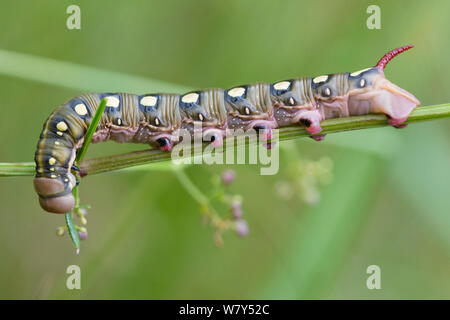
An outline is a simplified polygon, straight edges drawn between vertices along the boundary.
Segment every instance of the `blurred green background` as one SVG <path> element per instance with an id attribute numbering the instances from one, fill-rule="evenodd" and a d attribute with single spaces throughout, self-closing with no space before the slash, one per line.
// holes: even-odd
<path id="1" fill-rule="evenodd" d="M 238 173 L 230 192 L 243 196 L 244 215 L 251 233 L 242 239 L 231 231 L 224 234 L 224 246 L 219 248 L 214 245 L 212 228 L 202 223 L 199 207 L 171 172 L 147 169 L 93 176 L 83 180 L 80 188 L 82 202 L 92 204 L 88 217 L 89 238 L 82 243 L 81 254 L 77 257 L 68 237 L 58 238 L 54 229 L 65 222 L 63 217 L 46 213 L 39 207 L 31 177 L 0 178 L 0 299 L 84 298 L 89 299 L 216 299 L 220 298 L 309 299 L 369 299 L 450 298 L 450 169 L 449 120 L 445 119 L 410 126 L 403 130 L 384 128 L 329 135 L 321 144 L 306 138 L 282 143 L 280 173 L 274 176 L 261 176 L 257 166 L 191 166 L 185 172 L 200 189 L 206 192 L 211 188 L 211 179 L 230 167 Z M 97 91 L 124 91 L 134 93 L 165 91 L 182 92 L 183 88 L 227 87 L 255 81 L 271 82 L 288 78 L 357 70 L 374 65 L 385 52 L 408 43 L 417 47 L 394 60 L 386 69 L 386 77 L 412 93 L 425 105 L 449 102 L 450 72 L 449 1 L 247 1 L 243 0 L 163 1 L 34 1 L 0 0 L 0 7 L 0 141 L 2 162 L 32 161 L 39 133 L 46 118 L 56 106 L 82 92 Z M 109 142 L 89 148 L 88 157 L 147 148 L 143 145 L 121 145 Z M 82 290 L 68 291 L 65 286 L 67 265 L 78 264 L 82 271 Z M 314 174 L 308 175 L 308 169 L 324 162 L 331 162 L 329 182 L 316 188 Z M 366 267 L 377 264 L 381 269 L 382 290 L 368 290 Z M 81 30 L 68 30 L 66 9 L 72 3 L 81 7 Z M 366 9 L 372 3 L 381 7 L 381 30 L 368 30 Z M 304 168 L 299 177 L 292 174 L 291 167 Z M 295 196 L 288 198 L 289 185 Z M 230 216 L 228 210 L 221 210 L 224 217 Z"/>

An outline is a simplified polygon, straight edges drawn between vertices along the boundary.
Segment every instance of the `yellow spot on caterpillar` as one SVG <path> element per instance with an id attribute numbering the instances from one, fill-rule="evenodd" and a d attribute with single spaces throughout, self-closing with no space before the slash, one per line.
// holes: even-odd
<path id="1" fill-rule="evenodd" d="M 194 93 L 189 93 L 183 96 L 182 95 L 181 101 L 184 103 L 196 103 L 198 101 L 199 95 L 200 94 Z"/>
<path id="2" fill-rule="evenodd" d="M 88 112 L 86 106 L 83 104 L 77 104 L 74 108 L 75 111 L 78 115 L 83 116 L 87 114 Z"/>
<path id="3" fill-rule="evenodd" d="M 52 178 L 56 178 L 58 176 L 54 174 L 51 174 L 50 177 Z"/>
<path id="4" fill-rule="evenodd" d="M 106 106 L 115 108 L 119 107 L 120 103 L 120 101 L 117 97 L 111 96 L 107 97 L 106 96 L 107 103 L 106 101 Z"/>
<path id="5" fill-rule="evenodd" d="M 60 145 L 60 142 L 59 141 L 55 141 L 54 144 L 56 145 Z"/>
<path id="6" fill-rule="evenodd" d="M 140 105 L 154 107 L 157 103 L 157 97 L 153 96 L 145 96 L 147 97 L 143 97 L 140 102 L 142 104 Z"/>
<path id="7" fill-rule="evenodd" d="M 60 122 L 56 125 L 56 128 L 61 131 L 66 131 L 68 128 L 67 124 L 63 121 L 62 121 Z"/>
<path id="8" fill-rule="evenodd" d="M 274 89 L 279 90 L 287 90 L 290 86 L 291 85 L 290 81 L 282 81 L 277 83 L 276 83 L 273 85 Z"/>
<path id="9" fill-rule="evenodd" d="M 48 162 L 50 165 L 54 165 L 56 163 L 56 159 L 52 157 L 50 158 L 49 158 Z"/>
<path id="10" fill-rule="evenodd" d="M 231 89 L 228 91 L 228 95 L 232 97 L 239 97 L 243 96 L 246 90 L 245 88 L 241 87 L 238 87 Z"/>
<path id="11" fill-rule="evenodd" d="M 328 75 L 321 75 L 323 76 L 319 76 L 312 79 L 313 83 L 317 83 L 315 84 L 322 82 L 324 82 L 328 80 Z"/>
<path id="12" fill-rule="evenodd" d="M 57 130 L 57 134 L 60 136 L 64 135 L 63 134 L 62 132 L 58 131 Z"/>
<path id="13" fill-rule="evenodd" d="M 363 70 L 356 71 L 350 74 L 350 76 L 357 76 L 362 73 L 371 69 L 373 68 L 367 68 L 365 69 L 361 69 Z"/>
<path id="14" fill-rule="evenodd" d="M 53 167 L 52 166 L 49 170 L 53 172 L 55 171 L 55 168 Z"/>

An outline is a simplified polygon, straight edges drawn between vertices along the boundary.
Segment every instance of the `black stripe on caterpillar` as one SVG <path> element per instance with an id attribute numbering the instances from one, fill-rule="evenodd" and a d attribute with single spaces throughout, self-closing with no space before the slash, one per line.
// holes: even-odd
<path id="1" fill-rule="evenodd" d="M 395 56 L 413 46 L 406 46 L 393 50 L 382 57 L 375 67 L 354 72 L 325 75 L 312 78 L 299 78 L 268 84 L 262 82 L 239 86 L 227 90 L 219 89 L 210 89 L 190 92 L 182 95 L 172 94 L 152 94 L 138 95 L 122 93 L 83 94 L 58 107 L 48 118 L 41 133 L 35 155 L 36 173 L 34 184 L 42 208 L 47 211 L 57 213 L 69 212 L 74 208 L 75 202 L 71 192 L 76 183 L 76 179 L 70 170 L 98 105 L 103 98 L 107 99 L 106 108 L 92 140 L 93 143 L 111 139 L 118 142 L 128 142 L 145 143 L 169 152 L 175 144 L 179 142 L 179 129 L 187 129 L 192 132 L 195 123 L 202 122 L 202 135 L 209 135 L 214 146 L 220 146 L 227 129 L 248 129 L 252 128 L 266 132 L 265 138 L 270 139 L 270 129 L 297 124 L 304 125 L 311 136 L 321 132 L 320 122 L 325 119 L 373 113 L 382 113 L 387 115 L 391 124 L 400 128 L 411 112 L 420 102 L 410 93 L 388 81 L 384 75 L 384 66 Z"/>

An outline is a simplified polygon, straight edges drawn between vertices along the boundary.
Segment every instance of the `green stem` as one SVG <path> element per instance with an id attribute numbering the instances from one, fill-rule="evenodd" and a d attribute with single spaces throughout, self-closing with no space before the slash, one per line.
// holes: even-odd
<path id="1" fill-rule="evenodd" d="M 82 161 L 86 153 L 88 147 L 99 123 L 104 111 L 106 105 L 106 101 L 104 98 L 100 103 L 92 120 L 88 128 L 83 144 L 81 148 L 77 153 L 76 159 L 76 163 Z M 73 244 L 79 254 L 80 242 L 78 231 L 76 227 L 73 222 L 72 212 L 67 212 L 69 213 L 65 213 L 65 218 L 68 231 Z M 77 210 L 79 206 L 79 202 L 78 186 L 75 186 L 72 191 L 72 193 L 75 199 L 75 209 Z"/>
<path id="2" fill-rule="evenodd" d="M 170 160 L 172 153 L 151 149 L 110 156 L 82 161 L 80 162 L 80 166 L 83 173 L 89 175 L 108 172 L 144 164 Z M 371 114 L 362 116 L 324 120 L 321 124 L 323 130 L 320 134 L 324 134 L 389 126 L 385 115 Z M 416 108 L 409 117 L 406 123 L 411 123 L 441 118 L 450 117 L 450 103 L 446 104 L 436 105 Z M 25 163 L 0 163 L 0 176 L 31 176 L 35 174 L 34 163 L 27 162 Z M 299 126 L 280 128 L 279 135 L 280 141 L 309 136 L 303 127 Z"/>
<path id="3" fill-rule="evenodd" d="M 3 176 L 30 176 L 35 175 L 35 163 L 33 162 L 24 162 L 20 163 L 0 163 L 0 177 Z"/>
<path id="4" fill-rule="evenodd" d="M 125 168 L 144 164 L 170 160 L 172 153 L 152 149 L 146 150 L 87 160 L 81 163 L 81 169 L 86 174 L 95 174 L 112 171 Z M 371 115 L 324 120 L 321 124 L 323 130 L 321 134 L 380 127 L 389 126 L 386 115 L 369 114 Z M 450 117 L 450 102 L 449 104 L 430 106 L 417 108 L 412 112 L 407 121 L 409 123 L 447 117 Z M 291 127 L 280 128 L 279 135 L 280 141 L 293 139 L 300 137 L 306 137 L 310 136 L 302 126 L 293 126 Z"/>
<path id="5" fill-rule="evenodd" d="M 190 179 L 186 174 L 182 168 L 173 167 L 176 168 L 173 170 L 175 175 L 179 181 L 180 183 L 189 194 L 201 205 L 206 205 L 210 204 L 208 199 L 203 193 Z"/>
<path id="6" fill-rule="evenodd" d="M 77 153 L 76 159 L 76 163 L 82 161 L 89 145 L 100 121 L 106 106 L 106 101 L 104 98 L 100 103 L 96 112 L 87 130 L 83 144 L 81 148 Z"/>
<path id="7" fill-rule="evenodd" d="M 202 213 L 207 216 L 212 225 L 216 228 L 224 228 L 224 222 L 215 210 L 210 204 L 208 197 L 195 185 L 187 175 L 183 169 L 183 167 L 174 167 L 173 171 L 178 180 L 182 186 L 192 197 L 202 208 Z"/>
<path id="8" fill-rule="evenodd" d="M 79 253 L 80 243 L 80 241 L 78 233 L 72 219 L 72 213 L 70 212 L 65 214 L 65 219 L 68 232 L 74 246 L 75 246 L 77 254 Z"/>

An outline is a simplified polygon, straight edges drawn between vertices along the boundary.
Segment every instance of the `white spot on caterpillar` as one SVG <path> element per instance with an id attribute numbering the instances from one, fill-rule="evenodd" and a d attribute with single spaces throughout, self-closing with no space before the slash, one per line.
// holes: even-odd
<path id="1" fill-rule="evenodd" d="M 69 182 L 69 180 L 70 179 L 66 178 L 65 177 L 64 182 Z"/>
<path id="2" fill-rule="evenodd" d="M 140 101 L 141 105 L 145 106 L 149 106 L 152 107 L 156 106 L 158 98 L 154 96 L 145 96 L 147 97 L 143 97 Z"/>
<path id="3" fill-rule="evenodd" d="M 154 121 L 155 126 L 159 126 L 160 124 L 160 120 L 157 118 L 155 118 Z"/>
<path id="4" fill-rule="evenodd" d="M 373 68 L 367 68 L 365 69 L 361 69 L 363 70 L 356 71 L 350 74 L 350 76 L 357 76 L 362 73 L 371 69 Z"/>
<path id="5" fill-rule="evenodd" d="M 326 96 L 330 96 L 331 95 L 331 91 L 330 88 L 325 88 L 325 94 Z"/>
<path id="6" fill-rule="evenodd" d="M 54 174 L 51 174 L 50 177 L 52 178 L 56 178 L 58 176 Z"/>
<path id="7" fill-rule="evenodd" d="M 61 122 L 57 123 L 56 128 L 61 131 L 66 131 L 68 128 L 67 124 L 63 121 L 59 121 Z"/>
<path id="8" fill-rule="evenodd" d="M 117 119 L 117 124 L 119 127 L 122 123 L 122 120 L 120 119 L 121 118 Z"/>
<path id="9" fill-rule="evenodd" d="M 57 130 L 57 134 L 60 136 L 64 135 L 63 134 L 62 132 L 58 131 Z"/>
<path id="10" fill-rule="evenodd" d="M 204 116 L 200 113 L 198 116 L 199 120 L 202 121 L 204 120 Z"/>
<path id="11" fill-rule="evenodd" d="M 244 112 L 245 110 L 245 114 L 250 115 L 250 113 L 251 113 L 249 108 L 247 107 L 245 107 Z"/>
<path id="12" fill-rule="evenodd" d="M 83 116 L 87 114 L 88 112 L 86 106 L 83 104 L 77 104 L 74 108 L 75 111 L 78 115 Z"/>
<path id="13" fill-rule="evenodd" d="M 282 81 L 277 83 L 276 83 L 273 85 L 274 89 L 279 90 L 285 90 L 289 89 L 289 88 L 291 84 L 291 82 L 289 81 Z"/>
<path id="14" fill-rule="evenodd" d="M 52 157 L 50 158 L 49 158 L 48 162 L 50 165 L 54 165 L 56 163 L 56 159 Z"/>
<path id="15" fill-rule="evenodd" d="M 361 88 L 365 86 L 366 83 L 365 79 L 361 79 L 359 85 Z"/>
<path id="16" fill-rule="evenodd" d="M 198 93 L 189 93 L 183 96 L 182 95 L 181 101 L 184 103 L 196 103 L 198 101 L 199 95 Z"/>
<path id="17" fill-rule="evenodd" d="M 319 76 L 312 79 L 313 83 L 317 83 L 315 84 L 322 82 L 324 82 L 328 80 L 328 75 L 321 75 L 323 76 Z"/>
<path id="18" fill-rule="evenodd" d="M 228 95 L 231 97 L 240 97 L 244 95 L 246 91 L 247 90 L 243 87 L 238 87 L 231 89 L 228 91 Z"/>
<path id="19" fill-rule="evenodd" d="M 106 98 L 106 107 L 111 107 L 115 108 L 119 107 L 120 103 L 120 101 L 117 97 L 111 96 L 107 97 Z"/>

